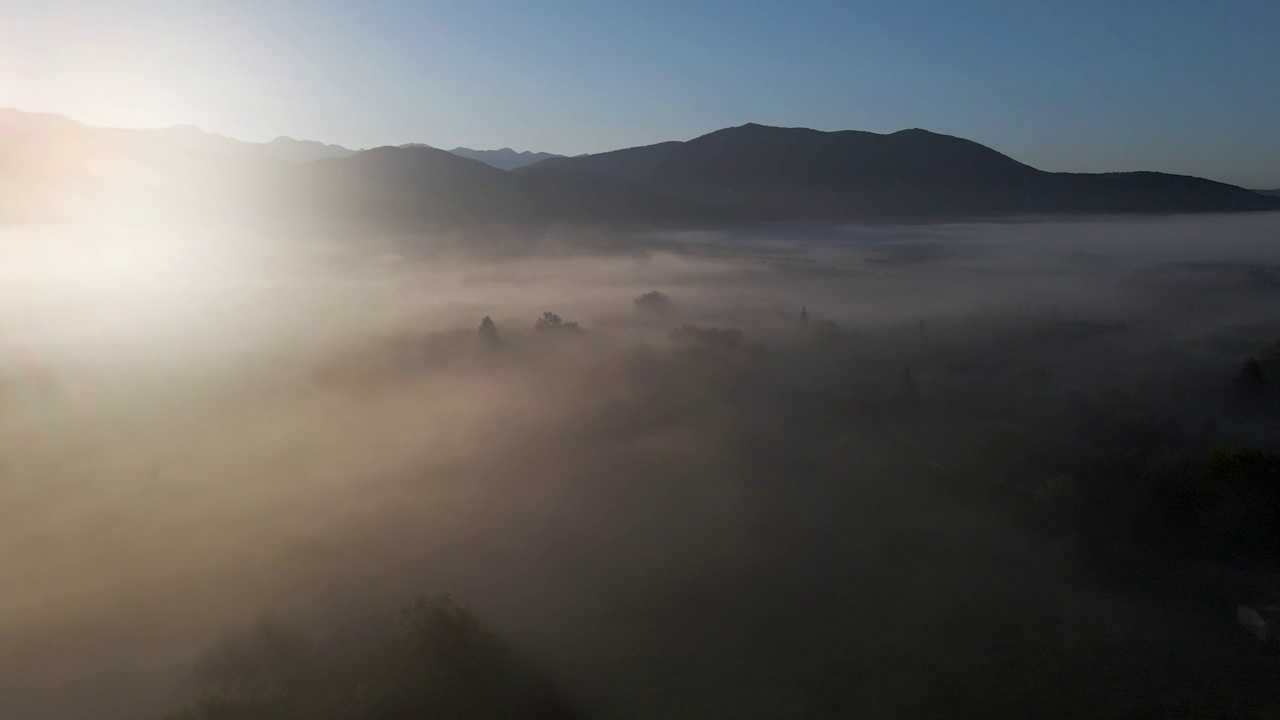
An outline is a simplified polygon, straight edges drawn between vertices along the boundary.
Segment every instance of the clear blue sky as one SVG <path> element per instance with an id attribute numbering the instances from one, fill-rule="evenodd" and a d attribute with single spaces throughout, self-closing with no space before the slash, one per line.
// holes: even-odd
<path id="1" fill-rule="evenodd" d="M 63 113 L 98 125 L 192 125 L 246 139 L 265 140 L 282 134 L 361 147 L 417 141 L 439 146 L 510 147 L 576 154 L 693 136 L 743 122 L 885 132 L 916 126 L 974 139 L 1044 169 L 1087 171 L 1149 169 L 1195 174 L 1251 186 L 1280 188 L 1280 0 L 918 0 L 815 2 L 543 0 L 524 2 L 367 0 L 5 0 L 0 32 L 0 106 Z"/>

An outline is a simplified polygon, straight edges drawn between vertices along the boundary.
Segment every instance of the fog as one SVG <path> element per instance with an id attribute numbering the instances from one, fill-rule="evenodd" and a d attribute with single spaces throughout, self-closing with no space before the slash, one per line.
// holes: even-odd
<path id="1" fill-rule="evenodd" d="M 1280 337 L 1280 215 L 1258 214 L 931 226 L 491 229 L 424 237 L 286 237 L 227 228 L 21 227 L 0 234 L 0 718 L 157 718 L 198 691 L 192 668 L 208 650 L 266 615 L 311 633 L 398 607 L 420 594 L 453 593 L 594 718 L 918 716 L 972 712 L 1012 718 L 1061 707 L 1061 716 L 1158 716 L 1174 707 L 1246 713 L 1280 707 L 1276 657 L 1255 652 L 1231 621 L 1237 587 L 1276 590 L 1270 573 L 1228 578 L 1202 557 L 1168 560 L 1168 573 L 1133 579 L 1157 552 L 1130 541 L 1131 493 L 1094 488 L 1153 458 L 1240 444 L 1280 451 L 1280 420 L 1274 394 L 1242 400 L 1232 378 L 1246 357 L 1267 359 Z M 1021 501 L 1066 474 L 1095 508 L 1045 516 Z M 546 311 L 579 324 L 583 333 L 532 330 Z M 486 315 L 497 325 L 496 346 L 475 334 Z M 635 298 L 656 289 L 670 304 L 640 308 Z"/>

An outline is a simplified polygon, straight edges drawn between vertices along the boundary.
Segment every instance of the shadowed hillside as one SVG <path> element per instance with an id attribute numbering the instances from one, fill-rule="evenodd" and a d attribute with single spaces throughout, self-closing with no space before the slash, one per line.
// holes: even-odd
<path id="1" fill-rule="evenodd" d="M 342 148 L 282 139 L 263 145 L 243 143 L 187 128 L 147 131 L 92 128 L 64 118 L 7 111 L 0 119 L 0 220 L 8 223 L 122 216 L 134 220 L 202 219 L 229 222 L 364 226 L 402 230 L 447 225 L 601 222 L 833 221 L 892 220 L 912 222 L 1035 214 L 1171 213 L 1278 210 L 1280 199 L 1209 180 L 1148 172 L 1093 175 L 1042 172 L 974 142 L 919 130 L 906 130 L 887 135 L 856 131 L 827 132 L 748 125 L 718 131 L 686 142 L 673 142 L 573 158 L 552 158 L 510 173 L 480 161 L 423 145 L 384 147 L 352 154 Z"/>
<path id="2" fill-rule="evenodd" d="M 779 128 L 750 124 L 714 132 L 686 142 L 670 142 L 588 156 L 544 161 L 523 171 L 531 175 L 552 168 L 623 178 L 715 205 L 756 208 L 777 219 L 844 220 L 873 217 L 904 219 L 1031 213 L 1191 212 L 1280 209 L 1280 203 L 1243 189 L 1199 178 L 1153 173 L 1070 174 L 1042 172 L 979 144 L 914 128 L 886 135 L 859 131 L 822 132 L 803 128 Z"/>
<path id="3" fill-rule="evenodd" d="M 477 160 L 494 167 L 505 170 L 512 170 L 530 165 L 544 160 L 563 157 L 553 153 L 525 151 L 518 152 L 510 148 L 502 148 L 498 150 L 477 150 L 458 146 L 449 152 L 459 156 Z"/>

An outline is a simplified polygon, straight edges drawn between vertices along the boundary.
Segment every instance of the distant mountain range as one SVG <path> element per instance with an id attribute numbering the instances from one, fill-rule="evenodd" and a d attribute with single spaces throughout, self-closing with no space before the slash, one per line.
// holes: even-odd
<path id="1" fill-rule="evenodd" d="M 544 160 L 565 157 L 560 155 L 542 152 L 516 151 L 510 148 L 504 148 L 497 150 L 478 150 L 462 147 L 447 151 L 454 155 L 478 161 L 495 168 L 506 170 L 513 170 L 531 165 Z M 397 146 L 401 148 L 415 148 L 434 147 L 423 143 L 410 143 Z"/>
<path id="2" fill-rule="evenodd" d="M 1280 210 L 1280 199 L 1211 180 L 1152 172 L 1080 174 L 1043 172 L 974 142 L 917 129 L 883 134 L 855 131 L 826 132 L 750 124 L 721 130 L 684 142 L 673 142 L 576 157 L 547 157 L 509 171 L 495 165 L 534 159 L 539 154 L 510 151 L 445 151 L 422 145 L 357 150 L 283 138 L 268 143 L 247 143 L 189 128 L 130 130 L 94 128 L 57 116 L 0 111 L 0 221 L 13 222 L 119 214 L 177 219 L 209 216 L 231 221 L 342 224 L 410 229 L 439 225 L 569 222 L 876 221 L 920 222 L 1051 214 L 1207 212 Z"/>
<path id="3" fill-rule="evenodd" d="M 1273 200 L 1234 186 L 1198 178 L 1150 172 L 1091 174 L 1052 173 L 1038 170 L 974 142 L 914 128 L 884 135 L 858 131 L 826 132 L 748 124 L 711 133 L 686 142 L 669 142 L 581 157 L 548 160 L 521 171 L 535 173 L 553 169 L 620 179 L 714 206 L 748 208 L 771 218 L 839 221 L 866 218 L 915 219 L 1049 213 L 1204 212 L 1280 208 Z"/>
<path id="4" fill-rule="evenodd" d="M 247 142 L 208 132 L 192 126 L 178 126 L 160 129 L 135 129 L 91 128 L 61 116 L 0 109 L 0 132 L 11 136 L 16 133 L 33 134 L 48 137 L 50 133 L 62 132 L 68 135 L 81 135 L 92 132 L 119 139 L 129 137 L 131 141 L 142 138 L 177 149 L 258 157 L 300 163 L 338 157 L 347 157 L 358 152 L 341 146 L 284 137 L 279 137 L 268 143 Z M 6 140 L 0 135 L 0 144 Z"/>
<path id="5" fill-rule="evenodd" d="M 505 170 L 513 170 L 531 165 L 540 161 L 564 157 L 553 153 L 524 151 L 518 152 L 509 148 L 504 148 L 497 150 L 477 150 L 461 147 L 457 147 L 450 151 L 454 155 L 480 161 L 493 167 Z"/>
<path id="6" fill-rule="evenodd" d="M 1268 190 L 1255 190 L 1254 192 L 1265 195 L 1269 196 L 1280 197 L 1280 189 L 1270 189 Z"/>

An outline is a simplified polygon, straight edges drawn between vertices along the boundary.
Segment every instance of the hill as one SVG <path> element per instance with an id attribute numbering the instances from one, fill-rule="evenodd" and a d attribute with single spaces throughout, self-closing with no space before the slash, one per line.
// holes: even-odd
<path id="1" fill-rule="evenodd" d="M 0 110 L 0 222 L 24 222 L 123 216 L 128 218 L 386 226 L 405 229 L 444 224 L 491 224 L 564 222 L 875 221 L 915 222 L 1039 214 L 1190 212 L 1280 210 L 1280 199 L 1200 178 L 1144 172 L 1091 175 L 1043 172 L 974 142 L 918 129 L 884 135 L 857 131 L 825 132 L 749 125 L 721 130 L 686 142 L 671 142 L 586 156 L 550 158 L 509 172 L 481 161 L 420 144 L 363 151 L 282 138 L 269 143 L 247 143 L 185 127 L 156 130 L 97 129 L 61 117 Z"/>
<path id="2" fill-rule="evenodd" d="M 607 222 L 658 222 L 730 219 L 727 215 L 693 202 L 659 193 L 620 179 L 549 169 L 532 177 L 524 177 L 438 149 L 420 145 L 409 147 L 383 147 L 294 169 L 291 215 L 299 221 L 316 220 L 409 228 L 446 224 L 514 224 L 568 221 Z"/>
<path id="3" fill-rule="evenodd" d="M 178 149 L 214 153 L 235 154 L 300 163 L 337 157 L 346 157 L 359 152 L 342 146 L 282 136 L 265 143 L 248 142 L 205 131 L 191 125 L 183 125 L 157 129 L 133 129 L 92 127 L 58 115 L 25 112 L 13 109 L 0 109 L 0 142 L 11 141 L 16 134 L 37 133 L 47 135 L 53 132 L 84 134 L 91 131 L 119 138 L 143 139 Z"/>
<path id="4" fill-rule="evenodd" d="M 546 160 L 564 156 L 551 153 L 526 151 L 517 152 L 510 148 L 504 148 L 497 150 L 478 150 L 462 147 L 457 147 L 450 151 L 453 154 L 482 162 L 493 167 L 505 170 L 513 170 Z"/>
<path id="5" fill-rule="evenodd" d="M 264 150 L 266 154 L 276 159 L 299 163 L 311 162 L 319 160 L 340 157 L 347 157 L 359 152 L 339 145 L 327 144 L 316 141 L 302 140 L 281 136 L 264 145 Z"/>
<path id="6" fill-rule="evenodd" d="M 752 208 L 774 219 L 834 221 L 879 218 L 908 220 L 1037 213 L 1193 212 L 1280 209 L 1280 203 L 1241 188 L 1198 178 L 1157 173 L 1066 174 L 1041 171 L 972 141 L 917 129 L 881 134 L 858 131 L 824 132 L 801 128 L 779 128 L 750 124 L 714 132 L 686 142 L 670 142 L 580 157 L 547 160 L 519 171 L 531 175 L 554 169 L 614 177 L 725 208 Z"/>

